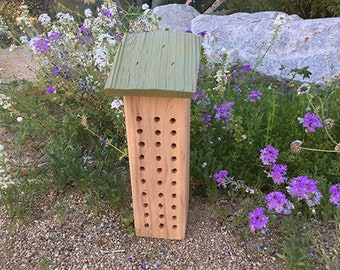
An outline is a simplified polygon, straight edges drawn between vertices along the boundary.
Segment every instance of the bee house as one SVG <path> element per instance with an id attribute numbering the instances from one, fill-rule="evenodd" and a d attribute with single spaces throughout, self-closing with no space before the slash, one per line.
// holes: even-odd
<path id="1" fill-rule="evenodd" d="M 196 87 L 200 52 L 200 39 L 195 35 L 186 33 L 165 31 L 163 32 L 156 32 L 132 34 L 126 34 L 119 48 L 105 87 L 106 95 L 117 97 L 123 95 L 125 115 L 132 192 L 135 232 L 137 236 L 173 239 L 184 239 L 186 230 L 189 202 L 190 122 L 190 100 L 194 95 Z"/>

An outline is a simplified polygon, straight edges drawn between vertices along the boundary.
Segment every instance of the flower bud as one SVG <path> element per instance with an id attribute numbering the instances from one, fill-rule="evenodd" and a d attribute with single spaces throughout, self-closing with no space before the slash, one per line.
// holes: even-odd
<path id="1" fill-rule="evenodd" d="M 299 140 L 297 140 L 293 141 L 290 145 L 290 150 L 291 148 L 292 152 L 297 153 L 297 154 L 301 152 L 301 147 L 299 146 L 301 146 L 303 142 Z"/>

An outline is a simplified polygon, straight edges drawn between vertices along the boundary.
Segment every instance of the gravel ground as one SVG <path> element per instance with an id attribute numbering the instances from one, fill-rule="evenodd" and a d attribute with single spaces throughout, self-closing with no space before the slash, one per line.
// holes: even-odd
<path id="1" fill-rule="evenodd" d="M 283 261 L 266 252 L 266 245 L 271 243 L 270 235 L 262 236 L 255 236 L 245 242 L 240 241 L 237 235 L 227 226 L 211 218 L 211 205 L 203 198 L 195 198 L 191 200 L 186 239 L 181 241 L 161 239 L 144 238 L 133 236 L 125 226 L 122 216 L 112 209 L 105 207 L 98 215 L 94 215 L 86 208 L 87 202 L 82 194 L 72 189 L 63 192 L 53 191 L 43 195 L 34 203 L 31 219 L 20 224 L 7 218 L 4 208 L 0 205 L 0 269 L 144 269 L 284 269 Z M 62 203 L 62 208 L 67 209 L 67 214 L 64 220 L 60 218 L 56 209 L 60 208 Z"/>

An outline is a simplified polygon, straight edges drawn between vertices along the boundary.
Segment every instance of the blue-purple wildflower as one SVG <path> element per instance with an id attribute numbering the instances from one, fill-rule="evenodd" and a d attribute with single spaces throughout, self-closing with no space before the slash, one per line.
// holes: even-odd
<path id="1" fill-rule="evenodd" d="M 44 38 L 41 38 L 35 42 L 34 43 L 35 48 L 38 53 L 42 53 L 45 54 L 49 52 L 50 46 L 50 41 L 48 39 Z"/>
<path id="2" fill-rule="evenodd" d="M 249 213 L 250 224 L 250 228 L 251 232 L 255 232 L 256 229 L 262 229 L 263 234 L 265 232 L 265 228 L 268 221 L 268 217 L 264 214 L 264 208 L 260 207 L 258 208 L 256 208 L 253 212 Z"/>
<path id="3" fill-rule="evenodd" d="M 206 113 L 202 113 L 201 121 L 206 125 L 208 125 L 211 121 L 212 117 L 211 115 Z"/>
<path id="4" fill-rule="evenodd" d="M 272 178 L 274 183 L 277 184 L 281 184 L 287 181 L 288 178 L 286 177 L 287 167 L 286 165 L 277 164 L 273 164 L 273 165 L 271 168 L 271 172 L 267 175 Z"/>
<path id="5" fill-rule="evenodd" d="M 313 206 L 319 204 L 322 196 L 321 192 L 319 192 L 317 186 L 317 182 L 314 180 L 310 179 L 306 176 L 299 176 L 295 178 L 294 178 L 290 181 L 289 185 L 287 188 L 288 191 L 292 196 L 302 200 L 306 200 L 306 201 L 309 206 Z"/>
<path id="6" fill-rule="evenodd" d="M 246 73 L 245 72 L 253 70 L 252 66 L 250 64 L 247 64 L 243 65 L 243 67 L 241 71 L 242 73 Z"/>
<path id="7" fill-rule="evenodd" d="M 270 145 L 269 145 L 265 148 L 260 150 L 260 158 L 263 164 L 266 165 L 271 165 L 275 163 L 279 152 L 277 149 Z"/>
<path id="8" fill-rule="evenodd" d="M 304 118 L 300 118 L 299 121 L 299 122 L 303 124 L 303 127 L 305 127 L 305 131 L 308 132 L 315 132 L 316 130 L 316 128 L 322 128 L 323 126 L 323 124 L 319 118 L 318 115 L 314 114 L 312 114 L 309 112 L 307 112 Z"/>
<path id="9" fill-rule="evenodd" d="M 53 86 L 49 86 L 48 88 L 47 86 L 46 93 L 48 94 L 53 93 L 55 91 L 55 87 Z"/>
<path id="10" fill-rule="evenodd" d="M 204 107 L 209 105 L 210 104 L 210 100 L 208 94 L 207 94 L 205 89 L 199 90 L 201 89 L 196 89 L 194 97 L 194 100 L 197 105 L 202 105 Z"/>
<path id="11" fill-rule="evenodd" d="M 222 187 L 226 188 L 226 182 L 228 179 L 227 174 L 228 176 L 228 171 L 226 170 L 220 170 L 220 171 L 214 174 L 213 176 L 219 187 L 220 186 L 224 186 Z"/>
<path id="12" fill-rule="evenodd" d="M 337 208 L 340 208 L 340 184 L 335 184 L 330 187 L 330 202 L 334 204 Z"/>
<path id="13" fill-rule="evenodd" d="M 291 202 L 287 199 L 285 194 L 281 192 L 271 192 L 266 196 L 267 206 L 268 210 L 273 210 L 277 213 L 281 213 L 288 214 L 291 212 L 292 206 Z"/>
<path id="14" fill-rule="evenodd" d="M 234 104 L 234 102 L 231 102 L 226 100 L 220 105 L 222 106 L 215 106 L 215 110 L 216 112 L 215 117 L 216 119 L 220 119 L 223 121 L 229 121 L 230 119 L 231 113 L 233 109 L 232 107 Z"/>
<path id="15" fill-rule="evenodd" d="M 256 102 L 256 101 L 261 99 L 262 93 L 260 91 L 254 90 L 254 92 L 253 90 L 249 96 L 250 102 Z"/>

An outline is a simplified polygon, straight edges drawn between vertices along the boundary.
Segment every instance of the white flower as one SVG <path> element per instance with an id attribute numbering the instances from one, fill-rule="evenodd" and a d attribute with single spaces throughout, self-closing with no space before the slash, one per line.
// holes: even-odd
<path id="1" fill-rule="evenodd" d="M 201 165 L 203 169 L 204 168 L 207 166 L 207 162 L 205 162 Z"/>
<path id="2" fill-rule="evenodd" d="M 51 18 L 47 15 L 49 14 L 44 13 L 42 14 L 38 17 L 38 19 L 41 23 L 44 27 L 45 26 L 47 25 L 51 22 Z"/>
<path id="3" fill-rule="evenodd" d="M 24 44 L 28 43 L 29 39 L 28 40 L 28 36 L 22 36 L 20 37 L 20 41 L 23 45 Z"/>
<path id="4" fill-rule="evenodd" d="M 114 100 L 111 104 L 111 109 L 118 109 L 119 107 L 124 105 L 123 101 L 119 99 Z"/>
<path id="5" fill-rule="evenodd" d="M 149 9 L 149 5 L 146 3 L 145 2 L 142 6 L 142 10 L 146 10 Z"/>
<path id="6" fill-rule="evenodd" d="M 89 9 L 85 9 L 84 14 L 87 18 L 88 18 L 92 16 L 92 11 Z"/>
<path id="7" fill-rule="evenodd" d="M 17 119 L 17 123 L 18 121 L 19 123 L 23 121 L 23 118 L 21 117 L 17 117 L 16 121 Z"/>
<path id="8" fill-rule="evenodd" d="M 100 69 L 103 68 L 107 65 L 107 61 L 108 55 L 107 48 L 105 47 L 101 48 L 97 48 L 95 51 L 94 60 L 95 58 L 95 65 L 97 65 Z"/>
<path id="9" fill-rule="evenodd" d="M 310 91 L 310 87 L 311 88 L 309 83 L 303 83 L 299 88 L 297 91 L 297 95 L 299 95 L 307 93 Z"/>

